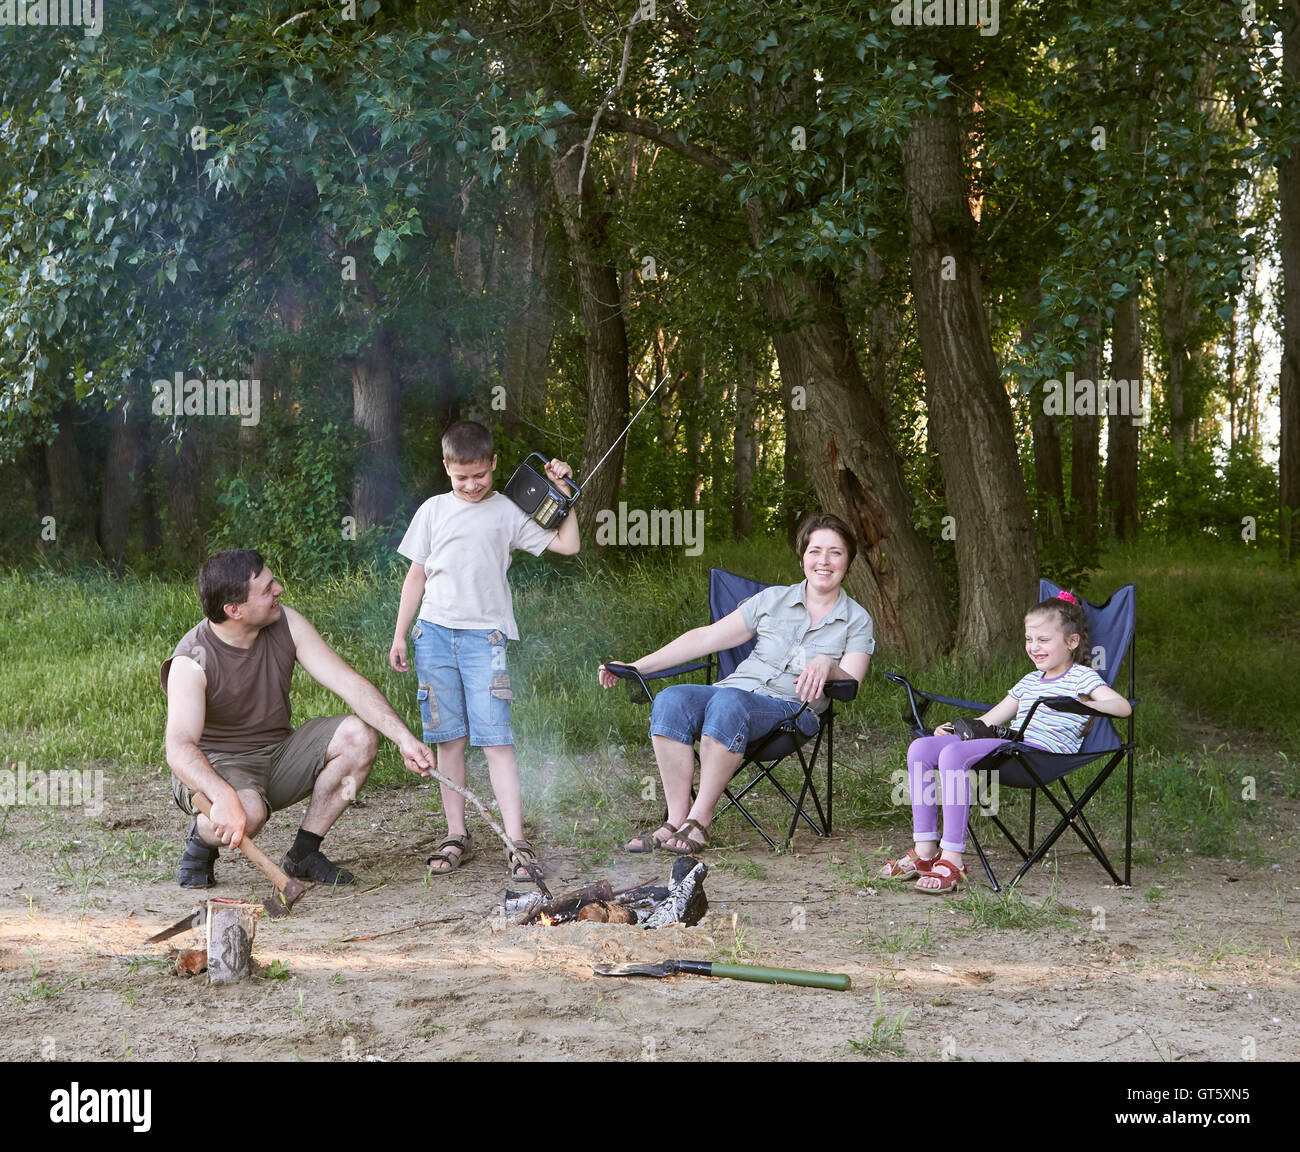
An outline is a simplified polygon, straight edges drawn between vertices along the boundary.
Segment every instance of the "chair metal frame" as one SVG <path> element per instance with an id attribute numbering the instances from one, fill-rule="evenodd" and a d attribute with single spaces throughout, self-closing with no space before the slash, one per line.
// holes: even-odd
<path id="1" fill-rule="evenodd" d="M 992 822 L 1022 858 L 1022 865 L 1007 886 L 1014 886 L 1055 844 L 1068 828 L 1072 829 L 1117 885 L 1131 886 L 1134 768 L 1136 744 L 1134 711 L 1127 717 L 1127 739 L 1121 740 L 1109 716 L 1073 698 L 1057 697 L 1035 701 L 1015 738 L 992 751 L 970 769 L 990 781 L 996 771 L 999 785 L 1030 790 L 1027 847 L 1022 844 L 987 802 L 988 788 L 975 788 L 978 810 Z M 1127 763 L 1123 879 L 1117 872 L 1085 814 L 1086 805 L 1123 760 Z M 1056 754 L 1018 743 L 1038 707 L 1043 705 L 1092 718 L 1084 743 L 1093 742 L 1093 748 L 1070 754 Z M 911 715 L 903 714 L 918 737 L 934 734 L 924 723 L 924 715 L 932 703 L 978 712 L 988 711 L 989 705 L 921 691 L 899 673 L 885 672 L 886 678 L 906 689 Z M 1116 590 L 1102 605 L 1085 604 L 1085 610 L 1104 614 L 1118 597 L 1132 597 L 1134 623 L 1111 677 L 1102 676 L 1112 688 L 1121 668 L 1127 664 L 1129 703 L 1136 708 L 1136 588 L 1131 583 Z M 1045 839 L 1035 847 L 1038 791 L 1042 791 L 1061 817 Z M 1077 797 L 1066 778 L 1070 773 L 1110 756 L 1085 789 Z M 972 823 L 967 830 L 994 891 L 1002 890 Z M 1040 599 L 1048 599 L 1062 589 L 1050 580 L 1040 579 Z M 1058 783 L 1069 802 L 1068 807 L 1049 785 Z M 1107 727 L 1115 742 L 1103 747 Z M 1122 612 L 1125 607 L 1121 600 L 1115 611 Z"/>
<path id="2" fill-rule="evenodd" d="M 728 802 L 715 813 L 715 820 L 734 806 L 775 852 L 782 850 L 743 803 L 744 798 L 766 778 L 793 810 L 784 844 L 790 844 L 801 817 L 819 838 L 831 835 L 833 810 L 834 701 L 848 702 L 856 696 L 859 682 L 849 679 L 827 681 L 824 690 L 829 705 L 820 715 L 816 734 L 803 734 L 794 722 L 808 707 L 807 701 L 796 713 L 747 745 L 741 762 L 723 793 Z M 647 682 L 705 670 L 707 684 L 712 684 L 715 665 L 722 680 L 750 653 L 756 641 L 755 637 L 744 644 L 710 655 L 707 659 L 644 675 L 626 665 L 605 665 L 614 675 L 638 682 L 645 698 L 653 701 L 654 693 Z M 723 595 L 725 577 L 752 587 L 751 595 L 769 586 L 720 568 L 710 568 L 710 615 L 712 624 L 735 609 L 740 599 L 728 607 Z M 802 771 L 802 783 L 798 801 L 776 777 L 773 771 L 794 753 Z M 826 804 L 823 808 L 814 775 L 824 736 L 826 745 Z M 732 791 L 736 778 L 751 767 L 758 769 L 750 780 L 737 791 Z M 810 795 L 816 812 L 816 820 L 804 805 Z M 804 747 L 813 740 L 812 755 L 805 755 Z M 697 764 L 700 756 L 696 745 L 694 752 Z"/>

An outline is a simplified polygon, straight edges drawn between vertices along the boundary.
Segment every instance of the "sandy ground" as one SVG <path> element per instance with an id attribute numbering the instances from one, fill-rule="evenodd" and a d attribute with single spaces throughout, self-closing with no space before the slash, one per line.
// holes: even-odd
<path id="1" fill-rule="evenodd" d="M 1296 1060 L 1300 1055 L 1300 889 L 1292 871 L 1186 856 L 1136 870 L 1133 889 L 1115 888 L 1084 853 L 1069 846 L 1054 859 L 1061 911 L 1029 929 L 981 926 L 944 899 L 867 882 L 880 836 L 797 837 L 795 853 L 774 856 L 733 817 L 717 828 L 723 846 L 706 854 L 711 911 L 699 928 L 659 930 L 589 924 L 543 929 L 510 926 L 497 911 L 507 880 L 486 828 L 476 833 L 477 857 L 456 875 L 426 883 L 423 862 L 439 831 L 414 790 L 380 790 L 364 796 L 326 841 L 334 858 L 348 861 L 364 882 L 352 890 L 310 890 L 288 920 L 258 924 L 253 978 L 230 988 L 175 974 L 165 960 L 168 944 L 145 946 L 142 940 L 196 908 L 199 898 L 173 882 L 183 826 L 160 783 L 141 783 L 132 812 L 109 806 L 96 818 L 74 809 L 12 807 L 0 836 L 0 1058 L 115 1060 L 507 1060 L 882 1059 L 1184 1061 Z M 852 991 L 832 992 L 689 977 L 661 980 L 596 978 L 592 963 L 673 957 L 723 960 L 849 973 Z M 559 845 L 557 834 L 542 848 L 553 891 L 607 877 L 618 887 L 667 876 L 671 858 L 612 855 L 594 861 Z M 261 900 L 269 886 L 243 858 L 223 853 L 213 894 Z M 291 814 L 275 817 L 260 842 L 278 860 L 296 827 Z M 1053 872 L 1043 868 L 1020 885 L 1031 905 L 1050 895 Z M 1283 838 L 1294 840 L 1295 806 L 1278 811 Z M 192 932 L 173 943 L 199 944 Z"/>

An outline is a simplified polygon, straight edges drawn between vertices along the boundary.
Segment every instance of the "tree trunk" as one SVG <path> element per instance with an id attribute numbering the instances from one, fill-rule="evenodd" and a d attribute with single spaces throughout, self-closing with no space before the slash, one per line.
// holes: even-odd
<path id="1" fill-rule="evenodd" d="M 67 548 L 79 549 L 91 542 L 87 520 L 88 496 L 81 468 L 80 456 L 75 435 L 75 423 L 79 411 L 72 402 L 66 401 L 55 415 L 56 433 L 53 440 L 44 450 L 55 521 L 56 541 L 61 550 Z"/>
<path id="2" fill-rule="evenodd" d="M 396 510 L 399 494 L 398 462 L 400 423 L 400 386 L 387 331 L 376 317 L 370 346 L 351 363 L 354 423 L 360 438 L 354 462 L 352 506 L 358 533 L 386 521 Z"/>
<path id="3" fill-rule="evenodd" d="M 1279 164 L 1278 179 L 1280 202 L 1280 251 L 1283 285 L 1283 312 L 1280 381 L 1279 520 L 1281 556 L 1286 563 L 1300 558 L 1300 148 L 1299 144 L 1292 147 L 1289 158 Z M 1283 71 L 1291 93 L 1300 90 L 1300 0 L 1286 0 L 1283 10 Z"/>
<path id="4" fill-rule="evenodd" d="M 1176 457 L 1183 457 L 1192 422 L 1187 415 L 1187 392 L 1192 382 L 1192 351 L 1188 342 L 1188 329 L 1191 322 L 1192 295 L 1180 260 L 1170 258 L 1164 268 L 1164 288 L 1160 312 L 1162 333 L 1167 360 L 1166 389 L 1170 413 L 1171 445 Z"/>
<path id="5" fill-rule="evenodd" d="M 902 146 L 908 209 L 911 274 L 926 380 L 929 421 L 940 460 L 948 506 L 956 521 L 956 555 L 961 593 L 957 645 L 982 652 L 1020 646 L 1023 611 L 1035 591 L 1036 556 L 1033 526 L 1016 449 L 1009 403 L 992 350 L 976 257 L 971 249 L 973 230 L 954 100 L 943 99 L 932 114 L 918 116 Z"/>
<path id="6" fill-rule="evenodd" d="M 868 357 L 866 376 L 870 389 L 880 404 L 888 407 L 888 385 L 899 343 L 898 335 L 899 323 L 895 307 L 882 297 L 885 270 L 876 248 L 873 244 L 867 250 L 867 278 L 872 290 L 872 301 L 867 310 L 868 338 Z"/>
<path id="7" fill-rule="evenodd" d="M 1071 419 L 1071 504 L 1073 511 L 1071 523 L 1071 536 L 1083 557 L 1091 558 L 1095 555 L 1098 537 L 1098 504 L 1100 417 L 1096 413 L 1089 415 L 1076 412 Z M 1090 314 L 1085 321 L 1090 331 L 1097 334 L 1085 351 L 1084 370 L 1088 379 L 1098 384 L 1101 369 L 1101 352 L 1102 338 L 1099 328 L 1099 317 Z"/>
<path id="8" fill-rule="evenodd" d="M 753 530 L 751 503 L 758 442 L 757 404 L 759 381 L 755 359 L 747 349 L 737 353 L 737 379 L 733 450 L 733 478 L 731 526 L 733 539 L 740 540 L 749 539 Z"/>
<path id="9" fill-rule="evenodd" d="M 183 432 L 178 443 L 164 443 L 164 470 L 169 496 L 169 540 L 164 548 L 170 562 L 188 566 L 197 562 L 204 547 L 201 519 L 202 510 L 199 495 L 202 483 L 201 466 L 197 434 L 192 427 Z"/>
<path id="10" fill-rule="evenodd" d="M 158 421 L 145 418 L 142 411 L 139 454 L 139 481 L 138 488 L 140 495 L 141 549 L 144 555 L 155 558 L 161 555 L 163 544 L 162 526 L 158 502 L 159 488 L 157 462 L 161 427 Z"/>
<path id="11" fill-rule="evenodd" d="M 572 148 L 551 163 L 552 178 L 579 292 L 588 395 L 586 432 L 579 476 L 587 477 L 610 445 L 615 445 L 602 469 L 584 486 L 584 497 L 576 506 L 582 534 L 591 540 L 599 512 L 615 506 L 624 458 L 624 442 L 613 443 L 629 419 L 629 367 L 625 320 L 621 307 L 618 270 L 610 254 L 606 231 L 611 213 L 595 201 L 590 164 L 581 189 L 577 182 L 582 159 L 581 148 Z"/>
<path id="12" fill-rule="evenodd" d="M 466 200 L 456 232 L 454 252 L 454 265 L 459 275 L 462 299 L 481 305 L 488 285 L 490 245 L 485 246 L 476 228 L 476 221 L 468 216 L 469 204 Z M 477 397 L 485 393 L 491 366 L 491 334 L 471 330 L 463 335 L 458 348 L 471 394 Z"/>
<path id="13" fill-rule="evenodd" d="M 48 539 L 48 518 L 56 517 L 49 473 L 46 463 L 46 449 L 40 444 L 30 444 L 24 449 L 19 470 L 31 484 L 36 514 L 36 537 L 38 551 L 43 554 L 53 551 L 52 545 L 57 546 L 57 519 L 55 519 L 56 536 L 53 541 Z"/>
<path id="14" fill-rule="evenodd" d="M 502 380 L 505 391 L 504 430 L 509 437 L 518 437 L 525 426 L 531 435 L 537 434 L 534 425 L 544 425 L 546 372 L 554 326 L 553 311 L 548 300 L 551 275 L 547 230 L 549 211 L 544 186 L 538 184 L 534 169 L 529 165 L 523 170 L 516 207 L 511 217 L 510 280 L 519 296 L 519 308 L 508 318 L 505 341 L 506 349 Z"/>
<path id="15" fill-rule="evenodd" d="M 132 508 L 136 491 L 140 431 L 137 399 L 128 392 L 125 400 L 113 409 L 110 419 L 109 441 L 101 493 L 97 537 L 105 560 L 119 573 L 123 570 L 129 536 Z"/>
<path id="16" fill-rule="evenodd" d="M 389 334 L 381 317 L 383 303 L 370 275 L 367 252 L 354 246 L 347 251 L 356 261 L 359 315 L 356 320 L 369 331 L 369 342 L 359 355 L 345 360 L 352 379 L 353 421 L 359 440 L 353 464 L 352 512 L 358 534 L 388 520 L 396 510 L 399 497 L 400 407 L 401 387 Z"/>
<path id="17" fill-rule="evenodd" d="M 1112 412 L 1107 414 L 1108 452 L 1105 486 L 1105 498 L 1112 530 L 1118 540 L 1132 540 L 1138 531 L 1138 506 L 1137 491 L 1139 430 L 1132 415 Z M 1130 292 L 1116 307 L 1112 343 L 1112 376 L 1114 380 L 1141 381 L 1143 367 L 1141 344 L 1140 285 L 1135 282 Z"/>
<path id="18" fill-rule="evenodd" d="M 1039 387 L 1032 392 L 1032 431 L 1039 534 L 1042 538 L 1054 541 L 1062 540 L 1064 536 L 1063 512 L 1064 502 L 1064 486 L 1059 415 L 1047 412 L 1045 388 Z M 1021 339 L 1025 347 L 1034 348 L 1034 336 L 1043 328 L 1041 322 L 1031 311 L 1031 318 L 1022 326 Z M 1025 296 L 1025 307 L 1035 309 L 1041 297 L 1041 292 L 1036 283 Z"/>
<path id="19" fill-rule="evenodd" d="M 952 615 L 939 570 L 925 538 L 914 528 L 911 499 L 899 456 L 890 443 L 885 409 L 864 378 L 833 280 L 828 274 L 814 280 L 791 274 L 781 281 L 769 280 L 764 287 L 764 299 L 788 403 L 788 433 L 793 433 L 801 461 L 801 474 L 812 479 L 821 510 L 839 515 L 856 533 L 860 553 L 846 580 L 850 592 L 872 615 L 878 640 L 893 653 L 904 659 L 926 660 L 944 649 L 951 637 Z"/>

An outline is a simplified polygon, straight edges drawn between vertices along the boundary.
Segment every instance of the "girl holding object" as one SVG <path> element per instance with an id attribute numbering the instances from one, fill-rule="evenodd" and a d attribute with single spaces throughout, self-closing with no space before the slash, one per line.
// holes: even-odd
<path id="1" fill-rule="evenodd" d="M 960 739 L 951 722 L 936 726 L 933 735 L 912 741 L 907 757 L 915 845 L 904 858 L 889 861 L 881 871 L 882 879 L 917 879 L 916 889 L 931 893 L 947 892 L 964 882 L 967 872 L 963 862 L 971 792 L 968 769 L 1007 741 L 997 738 Z M 1018 731 L 1036 700 L 1046 697 L 1071 696 L 1087 702 L 1090 708 L 1114 717 L 1126 717 L 1133 711 L 1129 701 L 1108 686 L 1090 665 L 1087 620 L 1082 604 L 1072 593 L 1064 591 L 1032 608 L 1025 618 L 1025 646 L 1034 669 L 1013 686 L 1006 697 L 978 719 L 991 727 L 1009 723 Z M 1085 717 L 1053 710 L 1045 702 L 1033 713 L 1022 743 L 1049 752 L 1069 754 L 1079 751 L 1089 720 Z M 942 808 L 942 836 L 939 820 Z"/>

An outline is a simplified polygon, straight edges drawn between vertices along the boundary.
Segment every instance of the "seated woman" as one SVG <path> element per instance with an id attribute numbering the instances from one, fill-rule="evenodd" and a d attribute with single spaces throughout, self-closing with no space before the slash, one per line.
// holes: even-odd
<path id="1" fill-rule="evenodd" d="M 871 616 L 840 587 L 857 550 L 849 526 L 831 514 L 810 514 L 799 527 L 796 545 L 806 579 L 791 586 L 772 586 L 747 599 L 736 610 L 711 625 L 691 630 L 630 665 L 644 676 L 758 639 L 753 651 L 732 674 L 714 685 L 683 684 L 664 688 L 653 700 L 650 733 L 666 797 L 667 818 L 659 828 L 633 838 L 626 847 L 630 852 L 650 852 L 657 846 L 684 856 L 705 847 L 716 803 L 741 763 L 747 744 L 798 713 L 806 701 L 810 707 L 795 721 L 803 732 L 813 734 L 829 701 L 822 693 L 828 679 L 862 680 L 875 647 Z M 694 769 L 693 743 L 700 742 L 700 785 L 693 805 L 690 798 Z M 607 690 L 619 680 L 601 664 L 598 679 Z"/>

